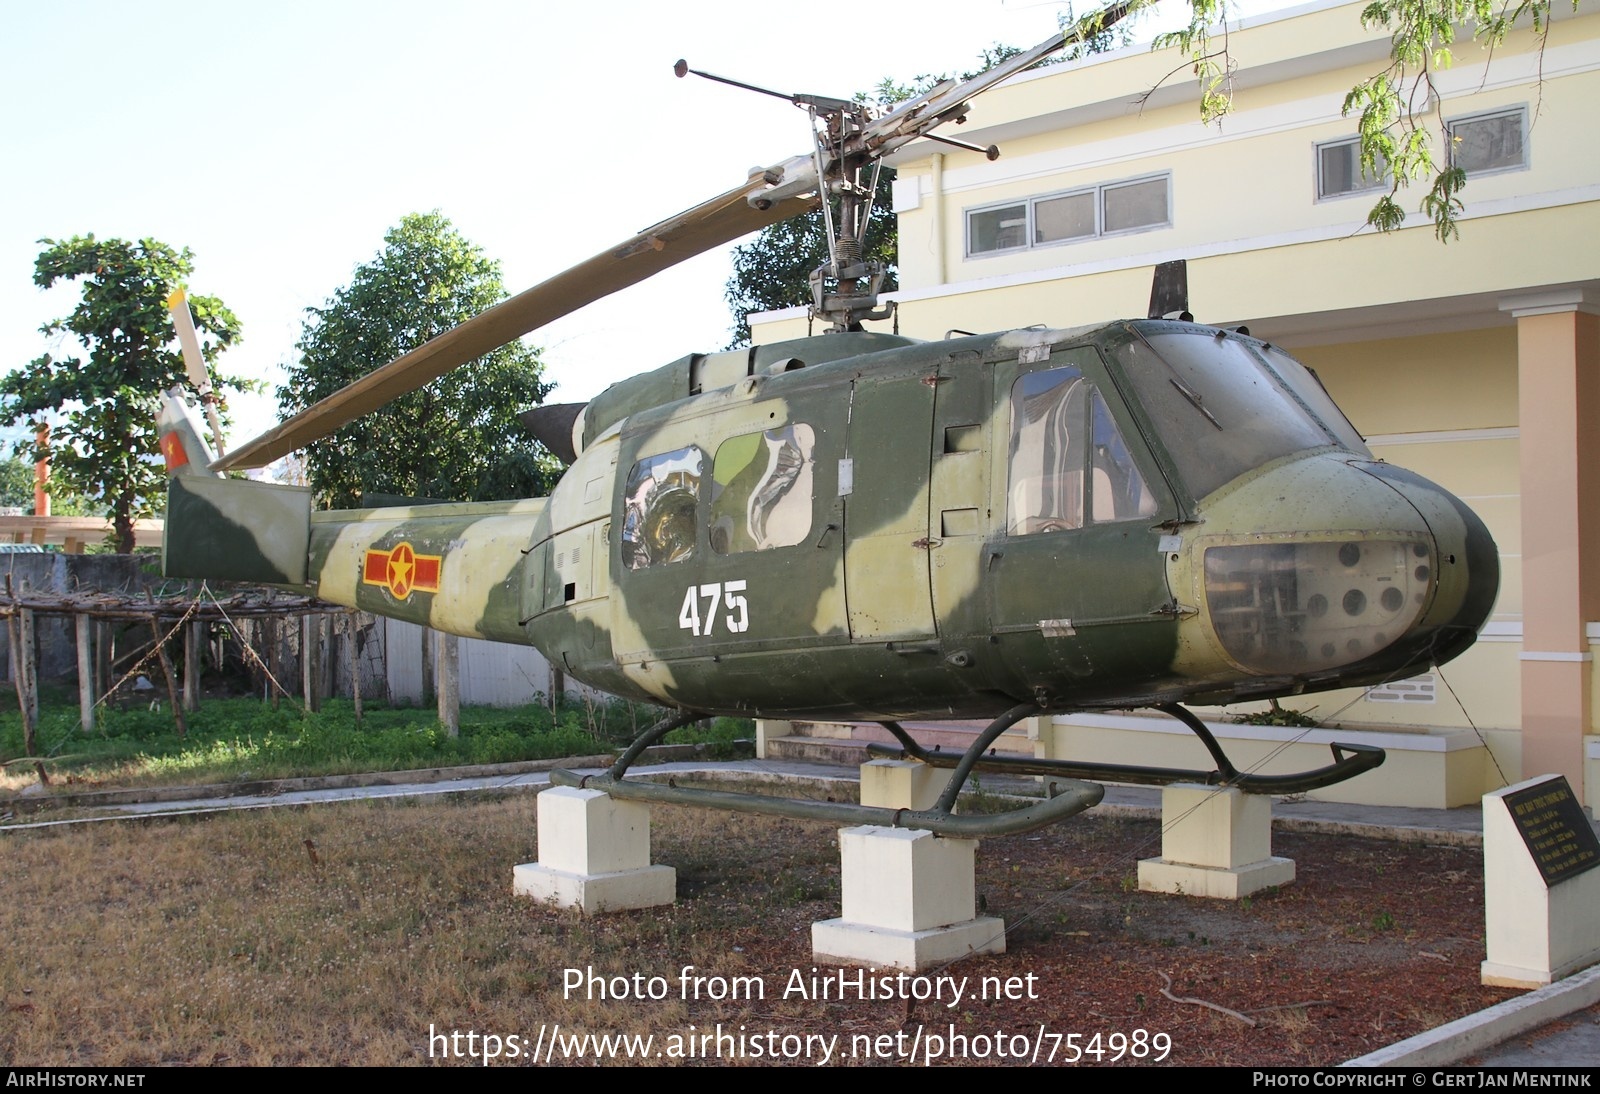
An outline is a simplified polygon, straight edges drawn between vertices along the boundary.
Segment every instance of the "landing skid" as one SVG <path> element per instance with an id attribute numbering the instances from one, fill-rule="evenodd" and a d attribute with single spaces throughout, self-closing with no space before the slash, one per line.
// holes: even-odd
<path id="1" fill-rule="evenodd" d="M 679 711 L 644 731 L 603 775 L 583 776 L 561 768 L 551 772 L 552 784 L 601 790 L 618 799 L 674 804 L 851 825 L 871 825 L 933 831 L 937 835 L 977 838 L 1026 832 L 1066 819 L 1101 802 L 1105 788 L 1090 779 L 1151 785 L 1182 783 L 1235 787 L 1250 794 L 1293 794 L 1330 786 L 1383 764 L 1385 751 L 1368 745 L 1331 744 L 1335 763 L 1299 774 L 1266 776 L 1239 772 L 1206 726 L 1190 712 L 1176 703 L 1155 707 L 1183 723 L 1202 741 L 1217 766 L 1211 771 L 984 755 L 1003 732 L 1022 719 L 1040 713 L 1038 705 L 1025 702 L 994 719 L 962 754 L 925 750 L 896 722 L 880 722 L 902 743 L 898 746 L 872 743 L 867 751 L 876 757 L 909 757 L 937 768 L 954 769 L 933 809 L 918 811 L 683 787 L 670 780 L 663 783 L 624 779 L 625 773 L 646 749 L 672 731 L 705 716 L 702 712 Z M 1070 780 L 1055 787 L 1057 795 L 1036 804 L 998 814 L 957 816 L 953 811 L 963 787 L 974 772 L 1054 776 Z"/>
<path id="2" fill-rule="evenodd" d="M 1334 764 L 1291 775 L 1260 775 L 1241 772 L 1231 763 L 1213 734 L 1192 712 L 1175 703 L 1153 707 L 1183 723 L 1202 741 L 1217 767 L 1210 771 L 1016 757 L 984 756 L 973 767 L 969 763 L 970 750 L 962 755 L 924 749 L 897 722 L 879 722 L 901 742 L 900 746 L 876 743 L 867 746 L 871 755 L 887 758 L 912 758 L 934 767 L 1018 775 L 1062 776 L 1067 778 L 1162 786 L 1179 783 L 1234 787 L 1251 794 L 1278 795 L 1301 793 L 1333 785 L 1380 766 L 1386 760 L 1384 749 L 1368 745 L 1331 743 Z M 978 741 L 985 749 L 994 738 L 986 733 Z"/>
<path id="3" fill-rule="evenodd" d="M 604 775 L 584 776 L 560 768 L 550 773 L 554 785 L 601 790 L 618 799 L 674 804 L 850 825 L 868 825 L 932 831 L 936 835 L 970 838 L 990 837 L 1030 831 L 1063 820 L 1100 803 L 1105 788 L 1093 783 L 1073 781 L 1058 787 L 1056 796 L 1028 807 L 997 814 L 956 816 L 952 810 L 971 772 L 983 769 L 982 754 L 1008 727 L 1040 710 L 1034 703 L 1018 705 L 991 722 L 962 756 L 949 755 L 941 766 L 956 768 L 933 809 L 919 811 L 681 787 L 669 780 L 666 784 L 623 779 L 624 773 L 644 750 L 671 731 L 705 716 L 698 712 L 678 712 L 643 732 Z"/>

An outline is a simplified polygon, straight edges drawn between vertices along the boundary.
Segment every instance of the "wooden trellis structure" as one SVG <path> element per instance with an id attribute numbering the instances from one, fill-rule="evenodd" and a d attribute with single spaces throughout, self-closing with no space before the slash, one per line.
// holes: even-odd
<path id="1" fill-rule="evenodd" d="M 77 654 L 81 729 L 93 733 L 97 707 L 126 691 L 143 674 L 153 681 L 160 676 L 179 737 L 187 733 L 185 713 L 199 708 L 202 649 L 211 644 L 213 662 L 220 665 L 230 644 L 236 646 L 245 665 L 274 706 L 290 693 L 283 678 L 285 639 L 299 629 L 300 692 L 307 709 L 318 709 L 321 698 L 332 690 L 326 646 L 336 635 L 346 643 L 357 717 L 361 714 L 359 656 L 360 628 L 351 610 L 312 598 L 260 589 L 215 594 L 203 583 L 176 596 L 82 591 L 62 595 L 15 588 L 7 573 L 0 614 L 5 619 L 11 654 L 11 677 L 17 691 L 27 756 L 37 756 L 38 678 L 35 632 L 40 615 L 71 618 Z M 120 623 L 122 631 L 148 632 L 119 657 L 112 639 Z M 182 646 L 181 685 L 169 649 L 175 644 Z M 37 765 L 41 781 L 47 781 L 42 763 Z"/>

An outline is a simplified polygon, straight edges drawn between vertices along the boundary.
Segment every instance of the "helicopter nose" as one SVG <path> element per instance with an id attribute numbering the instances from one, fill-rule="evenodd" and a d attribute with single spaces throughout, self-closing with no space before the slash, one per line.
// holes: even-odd
<path id="1" fill-rule="evenodd" d="M 1193 542 L 1193 566 L 1203 598 L 1203 617 L 1213 642 L 1233 664 L 1257 676 L 1291 676 L 1303 679 L 1363 676 L 1445 662 L 1469 646 L 1488 614 L 1498 587 L 1497 554 L 1483 522 L 1455 497 L 1422 477 L 1386 465 L 1325 452 L 1271 466 L 1221 490 L 1203 502 L 1205 533 Z"/>
<path id="2" fill-rule="evenodd" d="M 1362 461 L 1354 466 L 1398 492 L 1424 519 L 1435 541 L 1436 585 L 1431 601 L 1417 624 L 1418 637 L 1428 639 L 1434 663 L 1446 663 L 1470 646 L 1491 614 L 1499 589 L 1499 552 L 1483 520 L 1455 495 L 1420 475 L 1389 464 Z"/>

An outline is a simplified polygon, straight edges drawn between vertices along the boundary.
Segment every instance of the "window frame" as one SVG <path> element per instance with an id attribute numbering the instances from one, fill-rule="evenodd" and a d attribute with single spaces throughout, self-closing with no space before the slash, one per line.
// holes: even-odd
<path id="1" fill-rule="evenodd" d="M 1518 164 L 1474 170 L 1464 168 L 1470 178 L 1480 178 L 1510 172 L 1529 170 L 1531 166 L 1529 139 L 1528 109 L 1526 104 L 1481 111 L 1445 120 L 1445 133 L 1448 164 L 1453 168 L 1457 167 L 1455 130 L 1457 126 L 1468 123 L 1515 116 L 1519 127 L 1521 156 Z"/>
<path id="2" fill-rule="evenodd" d="M 963 209 L 964 243 L 964 259 L 977 259 L 1041 249 L 1075 245 L 1100 239 L 1119 237 L 1173 227 L 1173 189 L 1171 171 L 1162 171 L 1147 174 L 988 203 Z M 1163 182 L 1165 201 L 1164 219 L 1158 222 L 1110 230 L 1106 229 L 1105 202 L 1107 192 L 1156 181 Z M 1036 208 L 1040 203 L 1093 193 L 1094 227 L 1093 233 L 1064 239 L 1036 241 L 1037 227 Z M 973 247 L 973 216 L 1018 206 L 1025 210 L 1024 242 L 1020 245 L 975 251 Z"/>
<path id="3" fill-rule="evenodd" d="M 1315 142 L 1313 148 L 1313 180 L 1317 202 L 1337 201 L 1372 193 L 1385 188 L 1386 184 L 1381 177 L 1369 180 L 1360 175 L 1360 135 L 1325 141 Z M 1356 170 L 1362 184 L 1354 188 L 1333 193 L 1325 192 L 1323 170 L 1323 150 L 1341 146 L 1356 148 Z"/>

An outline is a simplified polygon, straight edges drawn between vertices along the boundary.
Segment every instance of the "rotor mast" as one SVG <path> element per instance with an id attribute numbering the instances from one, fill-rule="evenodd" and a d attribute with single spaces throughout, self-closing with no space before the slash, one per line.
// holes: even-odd
<path id="1" fill-rule="evenodd" d="M 822 110 L 815 101 L 806 104 L 812 125 L 817 176 L 822 182 L 822 207 L 829 259 L 810 273 L 811 315 L 826 321 L 830 332 L 861 330 L 862 321 L 888 319 L 894 314 L 894 303 L 879 304 L 879 294 L 888 271 L 885 262 L 865 258 L 865 242 L 882 165 L 881 159 L 844 151 L 853 137 L 859 139 L 871 118 L 870 108 L 866 104 L 827 99 Z"/>

